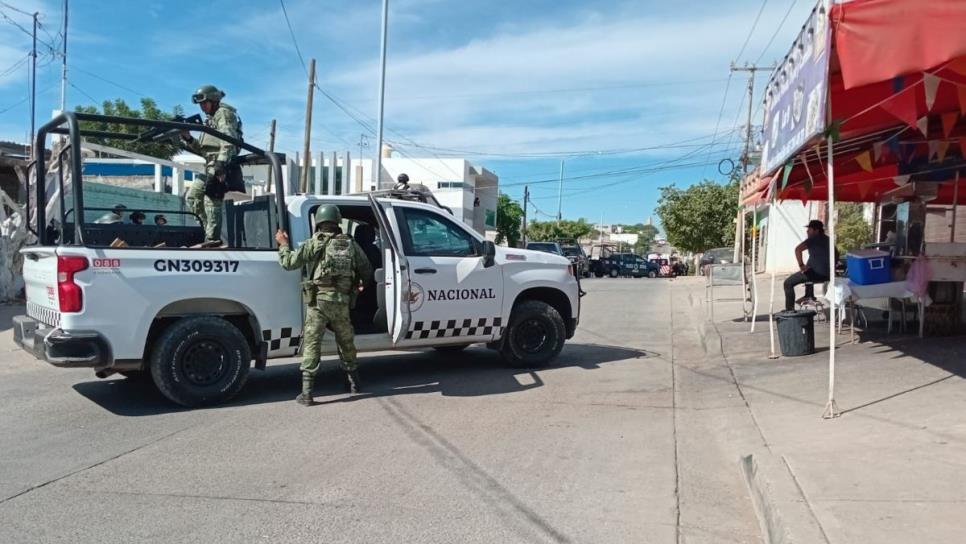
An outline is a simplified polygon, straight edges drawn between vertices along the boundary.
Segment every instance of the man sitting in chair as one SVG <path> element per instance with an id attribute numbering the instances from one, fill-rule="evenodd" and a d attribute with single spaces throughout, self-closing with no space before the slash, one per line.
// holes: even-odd
<path id="1" fill-rule="evenodd" d="M 798 303 L 814 298 L 814 283 L 820 283 L 829 282 L 831 275 L 831 269 L 829 259 L 829 238 L 825 233 L 824 224 L 817 220 L 811 220 L 806 227 L 807 237 L 805 241 L 796 246 L 795 253 L 800 271 L 787 278 L 784 283 L 785 299 L 785 310 L 792 311 L 796 302 L 795 295 L 795 287 L 800 284 L 805 284 L 805 295 Z M 806 250 L 808 254 L 808 261 L 803 263 L 803 254 Z"/>

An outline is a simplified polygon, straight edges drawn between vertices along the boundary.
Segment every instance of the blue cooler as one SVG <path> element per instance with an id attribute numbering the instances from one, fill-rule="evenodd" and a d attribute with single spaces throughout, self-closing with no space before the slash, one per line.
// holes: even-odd
<path id="1" fill-rule="evenodd" d="M 886 283 L 891 282 L 891 256 L 888 252 L 872 249 L 855 250 L 847 253 L 847 267 L 850 280 L 856 284 L 867 285 Z"/>

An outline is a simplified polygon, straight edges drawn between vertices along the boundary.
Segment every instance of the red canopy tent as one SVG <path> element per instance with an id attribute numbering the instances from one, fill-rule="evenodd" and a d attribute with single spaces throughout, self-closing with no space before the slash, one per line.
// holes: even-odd
<path id="1" fill-rule="evenodd" d="M 742 204 L 747 206 L 774 199 L 829 200 L 830 259 L 834 259 L 834 201 L 878 202 L 900 193 L 914 197 L 921 182 L 931 185 L 929 196 L 934 204 L 966 204 L 966 191 L 958 190 L 961 170 L 966 170 L 966 111 L 966 33 L 960 28 L 966 17 L 966 2 L 959 0 L 834 0 L 821 0 L 785 60 L 768 84 L 776 96 L 766 95 L 766 151 L 772 153 L 755 178 L 743 183 Z M 813 100 L 818 88 L 826 94 L 825 135 L 801 119 L 802 100 Z M 835 368 L 835 303 L 830 323 L 829 392 L 825 418 L 839 415 L 834 398 Z M 824 81 L 817 81 L 815 68 L 821 60 L 828 63 Z M 830 43 L 827 61 L 822 55 L 822 43 Z M 824 26 L 826 12 L 830 42 Z"/>
<path id="2" fill-rule="evenodd" d="M 838 129 L 838 141 L 834 143 L 835 201 L 878 202 L 891 191 L 910 182 L 950 182 L 966 164 L 966 124 L 961 120 L 966 113 L 966 34 L 960 27 L 966 16 L 966 2 L 959 0 L 855 0 L 831 6 L 832 52 L 829 65 L 829 124 Z M 801 149 L 776 180 L 780 185 L 775 196 L 780 199 L 821 200 L 828 199 L 827 145 L 820 139 Z M 954 191 L 951 182 L 939 188 L 934 204 L 952 204 Z M 959 191 L 957 204 L 966 203 L 966 191 Z M 766 196 L 767 187 L 759 187 L 758 198 Z"/>

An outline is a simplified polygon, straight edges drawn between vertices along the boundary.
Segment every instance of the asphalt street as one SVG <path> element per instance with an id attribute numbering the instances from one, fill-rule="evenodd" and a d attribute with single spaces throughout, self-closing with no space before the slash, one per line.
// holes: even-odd
<path id="1" fill-rule="evenodd" d="M 554 365 L 538 371 L 511 370 L 482 345 L 453 356 L 424 351 L 364 354 L 360 361 L 367 392 L 356 396 L 343 395 L 337 367 L 329 360 L 315 387 L 320 405 L 306 409 L 293 402 L 301 384 L 296 360 L 284 360 L 252 373 L 244 392 L 227 406 L 189 411 L 170 404 L 148 384 L 118 377 L 99 381 L 90 370 L 61 370 L 39 362 L 15 347 L 5 314 L 0 342 L 0 543 L 250 542 L 481 543 L 539 542 L 594 543 L 760 542 L 759 525 L 737 463 L 740 453 L 759 439 L 726 366 L 703 347 L 684 281 L 645 279 L 588 279 L 579 329 Z"/>

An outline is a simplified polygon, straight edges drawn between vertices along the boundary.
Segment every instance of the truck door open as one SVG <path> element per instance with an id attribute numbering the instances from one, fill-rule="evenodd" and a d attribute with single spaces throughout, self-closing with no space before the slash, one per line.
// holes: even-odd
<path id="1" fill-rule="evenodd" d="M 400 249 L 396 236 L 384 207 L 371 193 L 368 197 L 374 213 L 382 235 L 384 256 L 383 260 L 385 299 L 385 306 L 387 317 L 388 330 L 394 345 L 399 343 L 405 336 L 409 329 L 410 321 L 410 272 L 407 260 Z"/>

